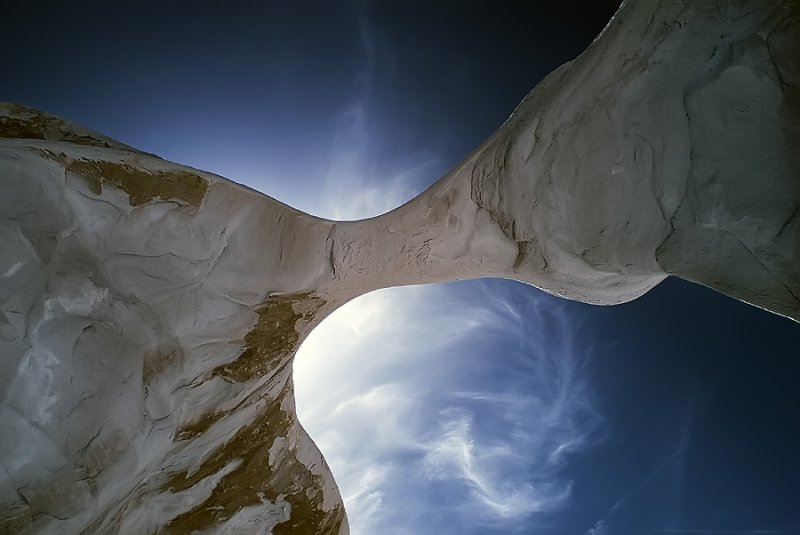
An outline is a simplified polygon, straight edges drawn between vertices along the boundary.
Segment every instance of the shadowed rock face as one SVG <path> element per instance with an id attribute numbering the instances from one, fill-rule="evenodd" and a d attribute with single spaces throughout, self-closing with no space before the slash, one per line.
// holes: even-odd
<path id="1" fill-rule="evenodd" d="M 519 279 L 564 297 L 611 305 L 639 297 L 669 274 L 684 277 L 785 316 L 800 320 L 800 222 L 800 124 L 798 120 L 800 15 L 796 2 L 644 2 L 626 3 L 586 53 L 545 78 L 491 138 L 421 196 L 382 217 L 344 224 L 314 218 L 223 178 L 161 160 L 44 113 L 11 104 L 0 107 L 0 429 L 0 533 L 162 532 L 347 533 L 346 513 L 326 463 L 295 417 L 290 363 L 300 343 L 317 323 L 348 300 L 376 288 L 487 276 Z"/>

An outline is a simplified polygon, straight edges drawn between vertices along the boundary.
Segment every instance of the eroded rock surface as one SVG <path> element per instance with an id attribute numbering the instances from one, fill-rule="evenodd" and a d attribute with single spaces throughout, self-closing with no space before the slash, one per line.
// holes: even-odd
<path id="1" fill-rule="evenodd" d="M 305 251 L 301 244 L 311 238 L 322 244 L 331 225 L 316 222 L 258 194 L 214 176 L 171 164 L 126 148 L 12 138 L 1 147 L 4 191 L 0 232 L 2 391 L 0 455 L 5 469 L 0 485 L 0 532 L 207 532 L 340 533 L 346 524 L 340 497 L 323 459 L 296 420 L 292 394 L 291 360 L 301 340 L 329 305 L 309 290 L 324 251 Z M 262 236 L 267 244 L 262 250 L 247 241 L 247 234 Z M 56 119 L 37 114 L 39 123 L 63 124 Z M 17 108 L 7 106 L 3 111 L 16 120 Z"/>
<path id="2" fill-rule="evenodd" d="M 306 334 L 331 311 L 356 296 L 378 288 L 486 276 L 516 278 L 561 296 L 604 305 L 634 300 L 671 273 L 701 283 L 795 320 L 800 320 L 800 231 L 799 10 L 795 2 L 639 2 L 626 3 L 586 53 L 548 76 L 490 139 L 421 196 L 381 218 L 345 223 L 319 220 L 218 176 L 167 162 L 36 110 L 14 105 L 0 106 L 0 445 L 0 533 L 348 533 L 344 507 L 326 463 L 296 419 L 292 393 L 291 360 Z"/>

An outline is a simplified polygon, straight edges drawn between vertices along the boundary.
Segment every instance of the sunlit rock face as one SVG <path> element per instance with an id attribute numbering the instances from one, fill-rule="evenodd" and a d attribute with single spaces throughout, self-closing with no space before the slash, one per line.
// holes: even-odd
<path id="1" fill-rule="evenodd" d="M 487 276 L 514 278 L 566 297 L 601 304 L 623 303 L 642 294 L 672 273 L 786 316 L 800 320 L 800 222 L 799 46 L 800 16 L 795 2 L 686 3 L 644 1 L 626 4 L 584 55 L 554 72 L 525 99 L 504 126 L 447 176 L 416 199 L 381 218 L 338 224 L 314 218 L 221 177 L 161 160 L 41 112 L 13 105 L 0 107 L 0 426 L 0 533 L 348 533 L 345 511 L 328 466 L 296 419 L 292 393 L 291 360 L 306 334 L 334 308 L 375 288 Z"/>
<path id="2" fill-rule="evenodd" d="M 0 478 L 0 532 L 189 532 L 196 530 L 213 532 L 340 533 L 345 523 L 340 497 L 324 461 L 296 420 L 292 397 L 291 358 L 302 337 L 329 306 L 314 290 L 316 280 L 328 270 L 323 245 L 332 225 L 312 219 L 233 183 L 141 153 L 31 110 L 6 105 L 1 124 L 6 138 L 0 150 L 3 189 L 0 234 L 2 385 L 0 457 L 6 470 Z"/>

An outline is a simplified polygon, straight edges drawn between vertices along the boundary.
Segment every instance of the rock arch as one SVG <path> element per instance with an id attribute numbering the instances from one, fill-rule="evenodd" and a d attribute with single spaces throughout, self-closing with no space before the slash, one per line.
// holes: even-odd
<path id="1" fill-rule="evenodd" d="M 0 108 L 0 350 L 2 354 L 0 459 L 5 467 L 0 484 L 0 528 L 7 532 L 173 531 L 255 525 L 275 533 L 347 533 L 346 516 L 336 486 L 320 453 L 297 422 L 292 397 L 291 360 L 302 338 L 328 313 L 359 294 L 381 287 L 487 276 L 518 279 L 567 298 L 610 305 L 634 299 L 673 274 L 800 321 L 800 223 L 799 107 L 800 75 L 795 58 L 800 40 L 800 12 L 794 1 L 780 2 L 626 2 L 588 50 L 541 82 L 494 135 L 421 196 L 379 218 L 347 223 L 316 219 L 221 177 L 165 161 L 39 111 L 13 105 Z"/>

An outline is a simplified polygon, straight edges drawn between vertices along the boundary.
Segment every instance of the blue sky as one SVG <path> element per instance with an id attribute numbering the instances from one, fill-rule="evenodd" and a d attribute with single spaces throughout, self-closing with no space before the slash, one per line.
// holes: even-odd
<path id="1" fill-rule="evenodd" d="M 636 302 L 616 307 L 596 307 L 560 300 L 514 281 L 485 280 L 378 291 L 358 299 L 333 314 L 308 339 L 296 361 L 298 413 L 330 462 L 347 503 L 354 534 L 471 534 L 636 535 L 666 533 L 800 533 L 800 458 L 800 394 L 796 388 L 799 325 L 687 283 L 670 279 Z M 39 107 L 166 158 L 221 174 L 316 215 L 349 219 L 381 214 L 421 192 L 490 134 L 543 75 L 580 52 L 606 23 L 614 3 L 565 0 L 556 6 L 533 3 L 432 2 L 248 2 L 140 3 L 136 8 L 96 3 L 31 3 L 7 8 L 5 18 L 15 23 L 0 35 L 0 53 L 7 75 L 0 79 L 0 99 Z"/>
<path id="2" fill-rule="evenodd" d="M 572 482 L 562 471 L 571 454 L 584 450 L 602 437 L 602 418 L 596 408 L 576 330 L 561 302 L 515 282 L 488 281 L 385 290 L 364 296 L 338 311 L 312 334 L 296 359 L 299 414 L 329 459 L 347 501 L 354 533 L 495 533 L 506 533 L 526 527 L 535 516 L 562 509 L 569 501 Z"/>

